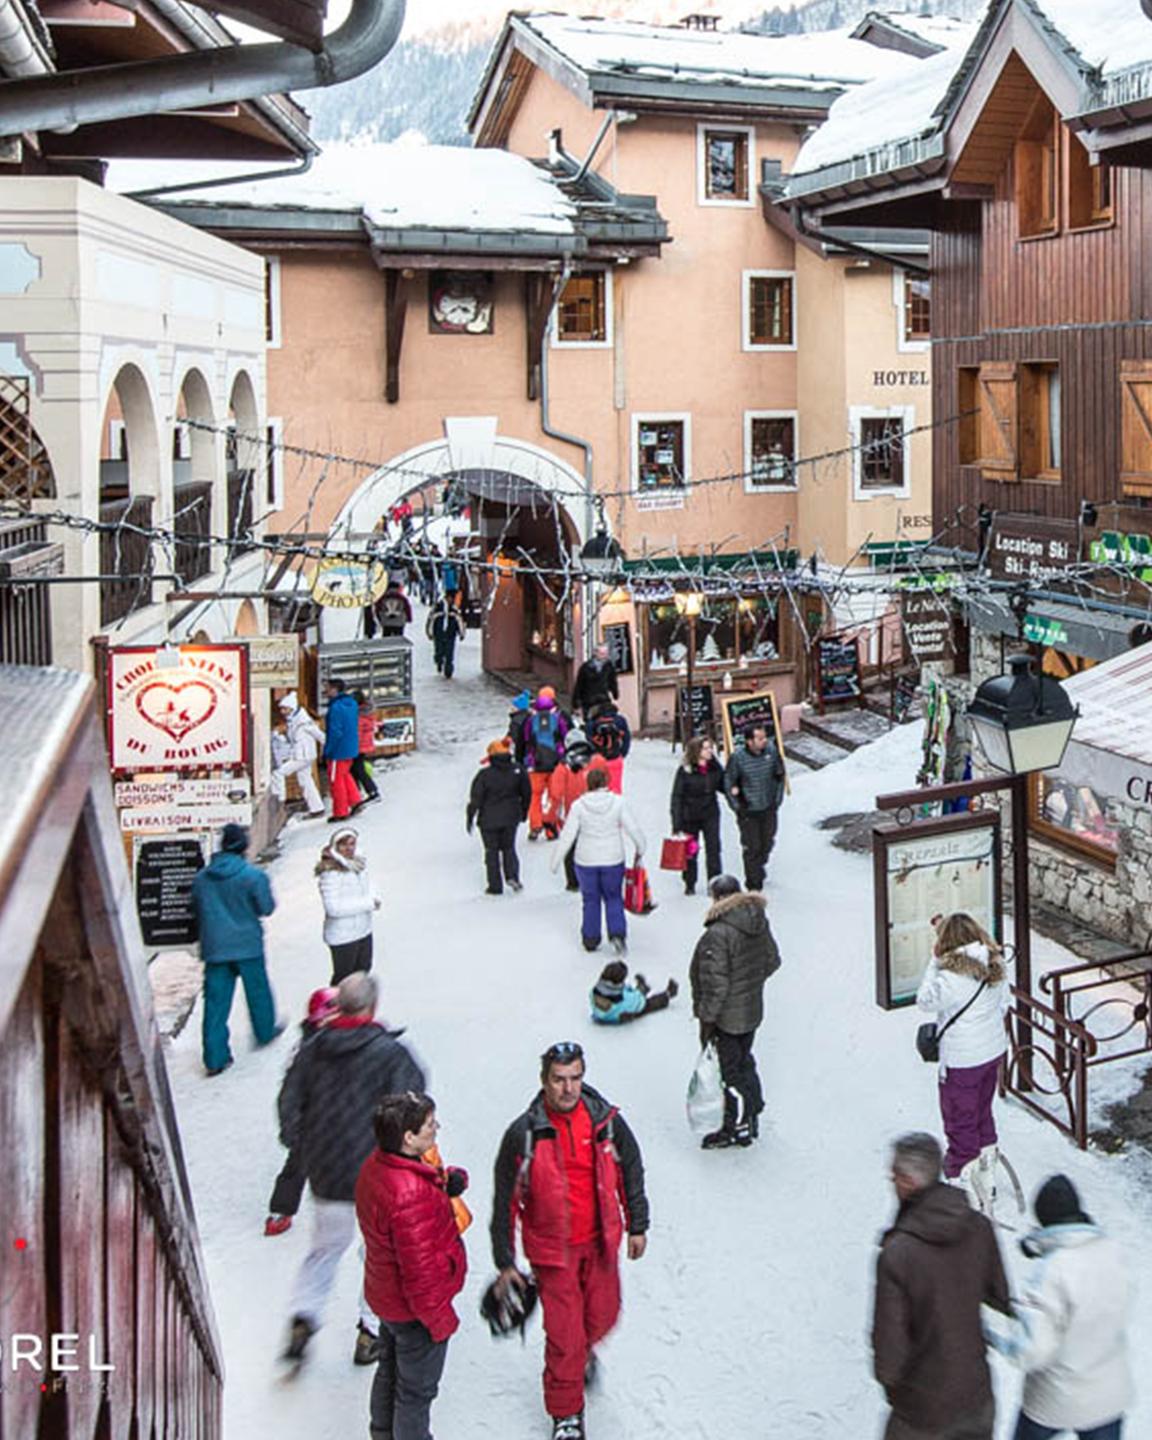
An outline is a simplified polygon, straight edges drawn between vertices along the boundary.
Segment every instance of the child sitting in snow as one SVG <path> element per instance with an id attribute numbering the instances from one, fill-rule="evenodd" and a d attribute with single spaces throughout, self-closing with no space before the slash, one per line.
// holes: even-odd
<path id="1" fill-rule="evenodd" d="M 644 1015 L 666 1008 L 679 991 L 678 983 L 670 977 L 664 991 L 651 995 L 648 982 L 642 974 L 636 973 L 633 984 L 628 984 L 628 970 L 624 962 L 617 960 L 606 965 L 590 994 L 591 1017 L 594 1022 L 602 1024 L 620 1024 L 632 1021 Z"/>

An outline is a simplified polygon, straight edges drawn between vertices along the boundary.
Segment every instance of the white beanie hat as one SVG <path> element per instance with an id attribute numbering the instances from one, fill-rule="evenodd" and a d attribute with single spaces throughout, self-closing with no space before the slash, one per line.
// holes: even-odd
<path id="1" fill-rule="evenodd" d="M 299 703 L 297 693 L 294 689 L 279 700 L 278 704 L 280 709 L 287 711 L 291 713 L 299 708 Z"/>

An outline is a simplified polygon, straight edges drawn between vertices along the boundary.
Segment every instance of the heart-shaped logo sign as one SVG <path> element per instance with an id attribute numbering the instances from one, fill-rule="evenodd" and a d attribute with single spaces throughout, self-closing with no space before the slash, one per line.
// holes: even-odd
<path id="1" fill-rule="evenodd" d="M 209 719 L 216 709 L 217 697 L 211 686 L 200 680 L 177 682 L 158 680 L 145 684 L 137 694 L 136 703 L 139 713 L 152 725 L 178 742 Z"/>

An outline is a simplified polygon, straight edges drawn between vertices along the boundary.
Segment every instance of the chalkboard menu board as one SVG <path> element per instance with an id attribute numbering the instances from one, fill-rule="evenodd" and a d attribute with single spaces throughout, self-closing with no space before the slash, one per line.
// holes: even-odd
<path id="1" fill-rule="evenodd" d="M 715 711 L 712 685 L 706 684 L 689 686 L 685 685 L 678 686 L 677 697 L 677 712 L 680 740 L 684 741 L 697 735 L 715 737 Z"/>
<path id="2" fill-rule="evenodd" d="M 603 643 L 608 647 L 610 660 L 618 674 L 631 673 L 633 667 L 630 625 L 626 623 L 604 625 L 602 632 Z"/>
<path id="3" fill-rule="evenodd" d="M 201 838 L 192 835 L 162 839 L 138 840 L 135 853 L 135 882 L 137 911 L 144 942 L 149 947 L 185 947 L 198 942 L 198 927 L 192 899 L 192 881 L 205 862 L 204 844 Z"/>
<path id="4" fill-rule="evenodd" d="M 817 698 L 822 708 L 823 704 L 859 700 L 862 693 L 858 649 L 855 641 L 834 635 L 819 638 L 816 642 L 816 680 Z"/>
<path id="5" fill-rule="evenodd" d="M 774 741 L 778 752 L 785 765 L 785 785 L 790 794 L 790 783 L 787 778 L 786 759 L 775 697 L 772 692 L 761 692 L 751 695 L 723 696 L 720 701 L 723 719 L 725 753 L 730 756 L 734 749 L 742 747 L 744 732 L 751 726 L 761 724 L 765 726 L 769 735 Z"/>

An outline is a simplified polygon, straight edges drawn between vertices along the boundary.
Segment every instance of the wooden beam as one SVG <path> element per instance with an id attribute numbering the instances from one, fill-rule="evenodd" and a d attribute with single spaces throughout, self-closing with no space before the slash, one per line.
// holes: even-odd
<path id="1" fill-rule="evenodd" d="M 967 182 L 955 182 L 945 186 L 942 192 L 944 200 L 966 200 L 987 201 L 994 200 L 996 196 L 996 188 L 994 184 L 990 184 Z"/>
<path id="2" fill-rule="evenodd" d="M 318 52 L 323 48 L 323 27 L 328 0 L 205 0 L 205 8 L 251 25 L 296 44 Z"/>
<path id="3" fill-rule="evenodd" d="M 390 269 L 385 272 L 386 296 L 386 401 L 391 404 L 398 403 L 400 396 L 400 366 L 406 315 L 408 282 L 402 270 Z"/>
<path id="4" fill-rule="evenodd" d="M 540 397 L 542 349 L 546 341 L 547 326 L 558 286 L 558 279 L 554 283 L 549 276 L 537 273 L 525 275 L 527 399 L 534 402 Z"/>

